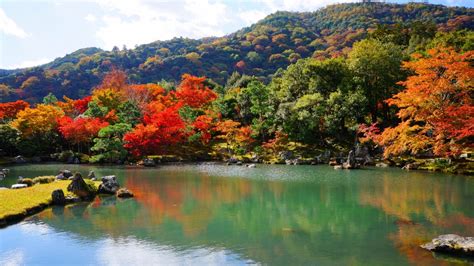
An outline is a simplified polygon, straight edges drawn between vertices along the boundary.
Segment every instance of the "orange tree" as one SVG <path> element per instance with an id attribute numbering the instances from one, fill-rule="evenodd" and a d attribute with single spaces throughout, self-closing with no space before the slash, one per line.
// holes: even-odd
<path id="1" fill-rule="evenodd" d="M 471 64 L 474 57 L 474 50 L 461 54 L 450 48 L 439 47 L 429 50 L 426 56 L 419 54 L 413 54 L 413 60 L 404 63 L 404 67 L 412 71 L 414 75 L 408 77 L 406 81 L 399 83 L 406 88 L 385 102 L 399 108 L 397 115 L 401 121 L 397 126 L 385 129 L 377 140 L 385 147 L 384 155 L 388 156 L 406 153 L 416 154 L 432 150 L 435 155 L 445 156 L 461 154 L 463 148 L 473 148 L 474 126 L 473 85 L 474 69 Z"/>

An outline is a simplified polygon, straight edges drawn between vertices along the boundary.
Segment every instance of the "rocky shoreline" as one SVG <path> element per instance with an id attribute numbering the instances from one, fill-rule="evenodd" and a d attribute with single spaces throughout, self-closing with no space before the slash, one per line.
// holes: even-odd
<path id="1" fill-rule="evenodd" d="M 27 207 L 23 206 L 13 206 L 15 210 L 12 214 L 11 207 L 8 213 L 0 217 L 0 228 L 17 223 L 28 217 L 36 214 L 51 206 L 64 206 L 80 202 L 92 202 L 96 196 L 102 195 L 114 195 L 119 198 L 129 198 L 134 196 L 133 193 L 126 188 L 120 186 L 114 175 L 101 177 L 100 181 L 96 181 L 95 177 L 88 179 L 84 179 L 80 173 L 75 173 L 73 176 L 70 170 L 61 170 L 57 176 L 44 183 L 41 181 L 36 183 L 30 180 L 42 178 L 43 181 L 48 179 L 41 177 L 31 179 L 19 180 L 18 184 L 12 185 L 12 189 L 3 188 L 0 192 L 0 196 L 11 197 L 24 197 L 22 205 L 31 197 L 35 197 L 35 189 L 44 189 L 40 186 L 48 186 L 49 195 L 40 199 L 39 203 L 26 203 Z M 9 203 L 14 205 L 16 203 L 7 201 L 0 208 L 0 216 L 3 212 L 2 207 L 6 208 Z M 28 180 L 32 182 L 21 182 Z M 28 193 L 21 193 L 24 191 L 28 191 Z M 68 183 L 66 188 L 64 183 Z M 89 177 L 92 175 L 89 172 Z"/>

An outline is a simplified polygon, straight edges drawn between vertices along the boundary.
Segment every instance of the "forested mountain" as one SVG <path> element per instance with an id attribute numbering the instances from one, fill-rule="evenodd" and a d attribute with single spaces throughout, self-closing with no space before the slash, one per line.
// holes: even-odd
<path id="1" fill-rule="evenodd" d="M 78 98 L 89 94 L 91 89 L 96 86 L 107 72 L 114 68 L 122 69 L 126 72 L 131 83 L 142 83 L 159 82 L 163 80 L 174 81 L 180 80 L 184 73 L 207 77 L 224 86 L 233 72 L 255 76 L 265 82 L 269 81 L 274 73 L 280 68 L 284 68 L 302 58 L 312 57 L 321 59 L 348 55 L 353 43 L 367 37 L 370 32 L 375 36 L 382 31 L 381 36 L 388 37 L 391 30 L 397 36 L 396 42 L 407 47 L 408 51 L 416 51 L 417 47 L 440 32 L 466 28 L 470 30 L 474 29 L 474 8 L 450 7 L 418 3 L 402 4 L 373 3 L 369 4 L 356 3 L 331 5 L 314 12 L 277 12 L 253 25 L 226 36 L 198 39 L 175 38 L 167 41 L 160 41 L 138 46 L 133 49 L 115 48 L 111 51 L 105 51 L 98 48 L 84 48 L 44 65 L 27 69 L 11 70 L 0 70 L 0 102 L 22 99 L 32 102 L 38 102 L 51 92 L 59 98 L 65 95 L 71 98 Z"/>

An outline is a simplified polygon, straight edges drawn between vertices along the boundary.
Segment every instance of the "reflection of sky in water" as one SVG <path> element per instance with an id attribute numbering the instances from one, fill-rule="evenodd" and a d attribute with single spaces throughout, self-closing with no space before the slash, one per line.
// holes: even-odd
<path id="1" fill-rule="evenodd" d="M 58 232 L 48 225 L 38 222 L 25 221 L 19 224 L 0 230 L 0 265 L 4 266 L 27 265 L 44 265 L 40 262 L 48 260 L 48 265 L 89 265 L 207 265 L 231 265 L 254 264 L 254 262 L 240 259 L 238 255 L 223 249 L 199 247 L 182 251 L 173 249 L 173 247 L 136 239 L 132 237 L 124 237 L 113 239 L 108 237 L 93 241 L 87 240 L 69 233 Z"/>

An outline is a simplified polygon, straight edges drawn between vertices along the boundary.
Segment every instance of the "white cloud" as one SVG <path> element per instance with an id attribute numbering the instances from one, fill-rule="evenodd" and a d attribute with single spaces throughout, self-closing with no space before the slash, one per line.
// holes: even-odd
<path id="1" fill-rule="evenodd" d="M 10 69 L 25 68 L 32 67 L 44 64 L 52 61 L 52 59 L 43 57 L 38 59 L 28 60 L 23 61 L 18 64 L 6 66 L 1 66 L 0 68 Z"/>
<path id="2" fill-rule="evenodd" d="M 20 27 L 16 24 L 16 22 L 7 16 L 3 9 L 0 8 L 0 32 L 2 32 L 5 34 L 15 36 L 19 38 L 24 38 L 28 37 L 28 34 Z"/>
<path id="3" fill-rule="evenodd" d="M 268 15 L 266 12 L 255 10 L 247 10 L 249 11 L 244 11 L 239 13 L 238 15 L 240 19 L 244 21 L 246 25 L 249 25 L 255 23 L 260 20 L 264 18 Z"/>
<path id="4" fill-rule="evenodd" d="M 301 11 L 299 12 L 308 11 L 315 11 L 320 8 L 330 4 L 342 3 L 353 2 L 357 2 L 357 0 L 257 0 L 260 2 L 267 6 L 267 7 L 271 12 L 280 11 Z"/>
<path id="5" fill-rule="evenodd" d="M 200 248 L 190 248 L 183 250 L 176 251 L 176 249 L 171 246 L 160 245 L 156 243 L 142 240 L 138 240 L 132 237 L 113 239 L 109 238 L 102 240 L 96 253 L 97 264 L 104 265 L 226 265 L 249 264 L 255 264 L 255 262 L 242 258 L 228 250 L 220 250 L 216 248 L 212 249 Z"/>
<path id="6" fill-rule="evenodd" d="M 84 19 L 89 22 L 95 22 L 97 19 L 94 15 L 90 14 L 88 14 Z"/>
<path id="7" fill-rule="evenodd" d="M 223 23 L 229 22 L 227 5 L 220 1 L 213 2 L 206 0 L 195 1 L 195 0 L 157 2 L 121 0 L 116 1 L 108 0 L 96 0 L 99 5 L 108 12 L 101 19 L 102 25 L 97 32 L 97 36 L 102 42 L 106 49 L 110 49 L 114 46 L 120 46 L 124 44 L 130 47 L 139 44 L 147 43 L 159 40 L 164 40 L 179 36 L 193 38 L 198 38 L 210 36 L 219 36 L 224 34 L 222 27 Z"/>

